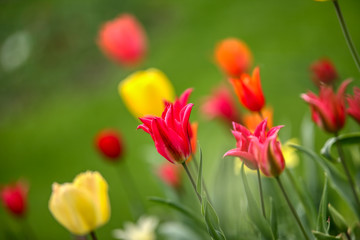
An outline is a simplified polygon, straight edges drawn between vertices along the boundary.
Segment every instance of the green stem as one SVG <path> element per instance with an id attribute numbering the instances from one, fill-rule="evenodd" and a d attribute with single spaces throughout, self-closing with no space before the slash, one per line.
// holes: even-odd
<path id="1" fill-rule="evenodd" d="M 263 193 L 261 179 L 260 172 L 258 168 L 257 170 L 257 175 L 258 179 L 259 189 L 261 204 L 262 212 L 265 219 L 266 219 L 265 207 L 264 202 Z"/>
<path id="2" fill-rule="evenodd" d="M 97 239 L 96 235 L 94 231 L 91 231 L 90 234 L 92 240 L 97 240 Z"/>
<path id="3" fill-rule="evenodd" d="M 336 12 L 341 28 L 346 41 L 353 58 L 358 69 L 360 72 L 360 59 L 353 42 L 350 35 L 347 27 L 343 16 L 338 2 L 337 0 L 333 0 L 332 2 L 333 2 Z"/>
<path id="4" fill-rule="evenodd" d="M 201 205 L 202 203 L 202 199 L 199 193 L 197 192 L 195 183 L 193 177 L 192 177 L 190 172 L 186 164 L 186 162 L 183 162 L 182 165 L 186 172 L 191 182 L 193 188 L 200 203 Z"/>
<path id="5" fill-rule="evenodd" d="M 309 240 L 309 238 L 298 216 L 295 209 L 289 199 L 283 186 L 279 177 L 276 177 L 277 182 L 283 194 L 290 209 L 292 213 L 295 218 L 297 223 L 301 230 L 305 238 L 305 239 Z"/>
<path id="6" fill-rule="evenodd" d="M 355 186 L 349 170 L 345 160 L 344 154 L 343 150 L 339 141 L 338 134 L 339 133 L 335 133 L 336 143 L 337 150 L 339 155 L 340 161 L 344 169 L 346 175 L 354 196 L 355 198 L 356 204 L 357 202 L 358 207 L 360 207 L 360 202 L 356 192 Z"/>
<path id="7" fill-rule="evenodd" d="M 202 176 L 202 182 L 204 189 L 206 195 L 209 202 L 211 203 L 211 201 L 209 193 L 207 189 L 207 187 L 203 178 Z M 198 166 L 197 160 L 194 153 L 193 155 L 192 153 L 192 156 L 195 168 L 198 173 L 199 169 L 199 164 Z"/>
<path id="8" fill-rule="evenodd" d="M 119 172 L 119 176 L 122 183 L 123 187 L 130 202 L 131 210 L 132 208 L 132 213 L 136 219 L 142 215 L 145 211 L 145 208 L 141 199 L 141 195 L 140 195 L 132 176 L 125 162 L 121 163 L 120 162 L 121 166 L 118 168 Z"/>

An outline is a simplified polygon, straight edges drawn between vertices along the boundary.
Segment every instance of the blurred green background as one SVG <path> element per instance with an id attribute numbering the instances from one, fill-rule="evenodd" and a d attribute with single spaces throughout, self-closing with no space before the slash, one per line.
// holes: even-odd
<path id="1" fill-rule="evenodd" d="M 29 41 L 30 50 L 28 59 L 16 69 L 8 69 L 0 66 L 0 185 L 23 178 L 30 183 L 28 220 L 39 239 L 70 239 L 69 233 L 53 219 L 48 209 L 52 183 L 72 181 L 76 174 L 86 170 L 99 170 L 109 183 L 112 214 L 110 222 L 98 230 L 99 239 L 110 239 L 111 229 L 122 227 L 124 220 L 131 220 L 128 202 L 114 166 L 104 162 L 94 149 L 94 137 L 100 129 L 111 127 L 118 129 L 123 135 L 126 147 L 126 160 L 143 197 L 164 195 L 153 175 L 153 170 L 147 159 L 165 160 L 155 154 L 150 137 L 135 129 L 139 122 L 128 112 L 117 93 L 117 84 L 133 71 L 153 67 L 160 69 L 170 78 L 178 95 L 191 86 L 195 89 L 190 100 L 196 103 L 191 119 L 199 121 L 199 141 L 204 153 L 205 175 L 211 188 L 217 162 L 226 150 L 235 145 L 229 130 L 217 122 L 205 122 L 198 110 L 200 98 L 208 94 L 213 87 L 223 80 L 223 76 L 214 63 L 213 50 L 217 42 L 226 37 L 237 37 L 245 41 L 253 52 L 255 64 L 261 67 L 262 86 L 268 103 L 274 108 L 274 123 L 287 125 L 280 136 L 285 138 L 300 137 L 302 120 L 309 110 L 299 96 L 309 89 L 316 90 L 309 78 L 309 64 L 316 59 L 326 56 L 333 60 L 342 79 L 353 77 L 358 86 L 359 76 L 346 45 L 331 2 L 319 3 L 311 0 L 279 1 L 257 0 L 250 1 L 228 0 L 184 0 L 180 1 L 168 0 L 141 1 L 137 0 L 35 0 L 31 1 L 15 0 L 0 0 L 0 45 L 10 36 L 20 31 Z M 111 62 L 101 53 L 96 44 L 98 30 L 103 23 L 125 12 L 134 14 L 144 26 L 148 35 L 149 45 L 148 55 L 143 65 L 133 69 L 125 69 Z M 355 44 L 360 48 L 360 34 L 358 30 L 360 2 L 356 0 L 340 1 L 340 3 Z M 5 239 L 6 229 L 18 230 L 19 226 L 15 219 L 1 208 L 0 213 L 0 239 Z M 315 143 L 317 151 L 328 136 L 316 129 L 317 139 Z M 350 119 L 348 128 L 356 128 L 355 124 Z"/>

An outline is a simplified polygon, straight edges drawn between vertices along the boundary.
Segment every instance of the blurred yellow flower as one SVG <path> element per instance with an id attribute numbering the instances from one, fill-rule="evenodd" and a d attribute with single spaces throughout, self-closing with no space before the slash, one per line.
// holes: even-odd
<path id="1" fill-rule="evenodd" d="M 174 89 L 171 83 L 164 73 L 159 70 L 151 68 L 145 71 L 139 71 L 132 74 L 125 79 L 119 83 L 118 89 L 119 93 L 128 109 L 136 118 L 141 117 L 148 115 L 160 116 L 164 109 L 164 100 L 172 102 L 175 97 Z"/>
<path id="2" fill-rule="evenodd" d="M 107 222 L 110 217 L 110 207 L 108 193 L 108 185 L 107 183 L 100 173 L 88 171 L 77 175 L 73 182 L 61 184 L 55 183 L 52 186 L 52 193 L 49 202 L 49 210 L 57 221 L 75 235 L 85 235 Z"/>

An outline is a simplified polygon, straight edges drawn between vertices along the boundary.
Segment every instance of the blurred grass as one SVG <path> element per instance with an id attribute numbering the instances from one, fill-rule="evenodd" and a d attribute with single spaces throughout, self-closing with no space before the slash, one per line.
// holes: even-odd
<path id="1" fill-rule="evenodd" d="M 143 196 L 163 194 L 152 177 L 151 168 L 144 160 L 143 144 L 152 144 L 150 138 L 136 129 L 137 122 L 127 111 L 117 93 L 117 83 L 134 69 L 123 69 L 110 62 L 101 54 L 96 45 L 97 32 L 102 23 L 123 12 L 130 12 L 136 15 L 144 25 L 149 36 L 149 56 L 141 68 L 156 67 L 165 72 L 173 83 L 178 94 L 188 87 L 196 89 L 190 99 L 199 104 L 200 97 L 209 93 L 210 89 L 224 78 L 213 62 L 212 56 L 214 47 L 219 40 L 231 36 L 240 38 L 247 42 L 254 54 L 255 64 L 261 67 L 262 84 L 268 103 L 274 107 L 276 124 L 291 122 L 290 136 L 299 136 L 301 121 L 308 108 L 299 97 L 300 93 L 314 88 L 309 78 L 308 65 L 319 57 L 328 56 L 333 60 L 342 78 L 353 77 L 358 86 L 359 76 L 343 38 L 331 3 L 319 3 L 311 1 L 268 1 L 264 0 L 248 1 L 227 0 L 223 1 L 167 1 L 163 0 L 149 1 L 84 0 L 74 1 L 21 1 L 3 0 L 0 4 L 0 44 L 8 36 L 18 30 L 27 30 L 32 36 L 31 55 L 25 64 L 13 72 L 0 71 L 0 182 L 4 183 L 23 177 L 30 181 L 29 206 L 29 220 L 40 239 L 66 239 L 69 234 L 53 218 L 47 208 L 52 182 L 71 181 L 77 173 L 88 169 L 100 171 L 109 182 L 112 207 L 112 217 L 110 222 L 98 231 L 100 239 L 108 239 L 111 230 L 122 225 L 124 220 L 130 219 L 127 199 L 113 167 L 103 162 L 93 148 L 93 138 L 98 131 L 106 126 L 119 129 L 125 138 L 127 150 L 127 161 Z M 229 130 L 213 122 L 203 122 L 196 104 L 192 119 L 200 119 L 199 141 L 204 153 L 205 177 L 209 180 L 214 174 L 213 168 L 219 163 L 213 162 L 233 145 Z M 360 19 L 359 11 L 360 1 L 353 0 L 340 3 L 356 46 L 360 49 L 360 33 L 356 27 Z M 2 209 L 0 219 L 5 222 L 0 228 L 6 228 L 7 224 L 15 224 Z M 318 138 L 316 145 L 318 149 L 327 136 L 316 130 Z"/>

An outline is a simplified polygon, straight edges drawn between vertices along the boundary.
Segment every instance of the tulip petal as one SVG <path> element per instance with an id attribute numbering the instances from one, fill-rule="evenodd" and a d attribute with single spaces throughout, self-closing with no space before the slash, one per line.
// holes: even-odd
<path id="1" fill-rule="evenodd" d="M 256 160 L 253 155 L 247 152 L 242 151 L 238 148 L 234 148 L 236 149 L 232 149 L 226 152 L 223 157 L 229 156 L 233 156 L 238 157 L 243 161 L 245 165 L 251 169 L 257 169 L 257 165 Z"/>

